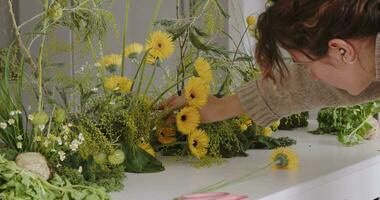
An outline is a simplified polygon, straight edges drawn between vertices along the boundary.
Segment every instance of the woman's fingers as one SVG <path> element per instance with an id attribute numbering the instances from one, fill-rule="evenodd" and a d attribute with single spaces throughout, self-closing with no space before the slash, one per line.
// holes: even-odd
<path id="1" fill-rule="evenodd" d="M 164 108 L 168 107 L 168 105 L 178 97 L 177 95 L 173 95 L 171 96 L 167 99 L 166 99 L 158 104 L 156 107 L 156 109 L 161 110 L 166 109 Z"/>

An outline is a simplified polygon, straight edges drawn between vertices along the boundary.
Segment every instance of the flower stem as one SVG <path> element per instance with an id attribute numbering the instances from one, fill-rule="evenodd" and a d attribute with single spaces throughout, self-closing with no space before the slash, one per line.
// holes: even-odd
<path id="1" fill-rule="evenodd" d="M 121 76 L 124 76 L 125 66 L 125 52 L 126 42 L 127 28 L 128 24 L 129 10 L 130 0 L 126 0 L 125 5 L 124 23 L 123 35 L 123 39 L 122 56 L 121 72 Z"/>
<path id="2" fill-rule="evenodd" d="M 156 72 L 157 66 L 155 65 L 153 69 L 153 71 L 147 86 L 144 92 L 144 97 L 146 95 L 152 83 Z"/>
<path id="3" fill-rule="evenodd" d="M 43 77 L 42 70 L 42 61 L 44 48 L 47 30 L 46 28 L 49 20 L 48 15 L 48 11 L 49 1 L 47 0 L 45 0 L 44 6 L 45 12 L 45 17 L 43 21 L 42 32 L 42 38 L 39 50 L 38 61 L 38 94 L 39 92 L 38 99 L 38 112 L 41 112 L 42 110 L 43 105 L 42 98 L 43 100 L 42 83 L 42 79 L 43 81 L 42 75 Z"/>
<path id="4" fill-rule="evenodd" d="M 159 11 L 161 7 L 162 1 L 163 0 L 158 0 L 156 4 L 154 12 L 151 19 L 151 23 L 149 28 L 148 30 L 148 34 L 150 34 L 153 28 L 154 22 L 156 21 L 158 14 Z"/>
<path id="5" fill-rule="evenodd" d="M 242 36 L 241 37 L 239 42 L 234 53 L 233 58 L 231 62 L 230 67 L 227 69 L 230 69 L 233 65 L 235 61 L 237 54 L 238 50 L 239 52 L 240 45 L 241 45 L 245 35 L 246 35 L 247 32 L 249 28 L 249 27 L 248 25 L 245 29 L 245 30 Z M 221 86 L 217 93 L 217 96 L 220 97 L 222 96 L 222 93 L 227 84 L 228 79 L 230 78 L 230 74 L 228 73 Z"/>
<path id="6" fill-rule="evenodd" d="M 199 190 L 193 193 L 200 193 L 213 191 L 221 188 L 238 182 L 248 177 L 257 172 L 265 169 L 269 167 L 276 162 L 274 161 L 273 161 L 263 167 L 260 168 L 247 173 L 247 174 L 244 175 L 234 179 L 230 181 L 220 181 L 215 184 L 212 185 L 205 188 Z"/>

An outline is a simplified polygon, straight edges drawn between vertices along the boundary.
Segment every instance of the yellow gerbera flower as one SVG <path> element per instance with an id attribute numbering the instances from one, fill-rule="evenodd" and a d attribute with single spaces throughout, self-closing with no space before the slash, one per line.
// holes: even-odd
<path id="1" fill-rule="evenodd" d="M 147 51 L 149 48 L 149 53 L 155 58 L 157 58 L 163 60 L 168 58 L 174 51 L 174 43 L 172 40 L 172 38 L 169 33 L 158 30 L 150 34 L 150 36 L 148 40 L 147 39 L 146 47 Z"/>
<path id="2" fill-rule="evenodd" d="M 191 152 L 193 156 L 197 157 L 198 159 L 204 157 L 207 153 L 207 149 L 209 145 L 209 138 L 205 132 L 203 130 L 197 129 L 189 134 L 188 139 L 188 143 L 190 151 Z"/>
<path id="3" fill-rule="evenodd" d="M 176 124 L 179 131 L 184 134 L 188 134 L 193 131 L 199 126 L 200 122 L 200 114 L 197 108 L 195 107 L 186 107 L 182 109 L 181 109 L 179 113 L 176 116 Z"/>
<path id="4" fill-rule="evenodd" d="M 155 153 L 156 153 L 152 147 L 149 143 L 141 142 L 138 146 L 145 151 L 154 157 L 155 157 Z"/>
<path id="5" fill-rule="evenodd" d="M 109 90 L 118 91 L 123 92 L 121 93 L 126 93 L 131 91 L 132 83 L 132 81 L 125 77 L 119 76 L 114 75 L 106 79 L 104 85 L 105 89 Z"/>
<path id="6" fill-rule="evenodd" d="M 106 56 L 105 56 L 99 60 L 96 64 L 102 67 L 107 68 L 112 68 L 116 66 L 121 66 L 122 61 L 122 57 L 120 55 L 116 54 L 111 54 Z"/>
<path id="7" fill-rule="evenodd" d="M 176 141 L 175 134 L 176 133 L 175 129 L 169 128 L 159 128 L 157 132 L 158 141 L 163 144 L 168 144 L 172 143 Z"/>
<path id="8" fill-rule="evenodd" d="M 269 127 L 265 127 L 262 131 L 262 133 L 264 136 L 271 137 L 273 132 L 271 128 Z"/>
<path id="9" fill-rule="evenodd" d="M 188 82 L 185 87 L 185 97 L 187 101 L 188 105 L 200 108 L 206 104 L 207 104 L 209 93 L 209 88 L 206 84 L 201 78 L 197 77 L 192 77 Z"/>
<path id="10" fill-rule="evenodd" d="M 298 168 L 299 162 L 298 156 L 292 149 L 288 148 L 280 147 L 282 148 L 278 148 L 272 151 L 271 159 L 274 163 L 273 168 L 276 169 L 294 169 Z"/>
<path id="11" fill-rule="evenodd" d="M 135 58 L 137 55 L 141 53 L 143 49 L 143 45 L 142 45 L 138 43 L 133 43 L 129 45 L 125 48 L 125 57 L 131 58 Z"/>
<path id="12" fill-rule="evenodd" d="M 199 77 L 203 79 L 206 83 L 210 83 L 213 79 L 213 75 L 212 70 L 209 63 L 204 59 L 204 58 L 201 57 L 197 58 L 194 65 L 197 73 Z"/>

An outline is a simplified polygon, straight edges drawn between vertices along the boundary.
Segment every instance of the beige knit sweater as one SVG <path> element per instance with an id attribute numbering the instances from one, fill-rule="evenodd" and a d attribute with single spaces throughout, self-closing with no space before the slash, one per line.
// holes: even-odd
<path id="1" fill-rule="evenodd" d="M 253 121 L 265 127 L 272 122 L 286 116 L 304 111 L 332 106 L 340 106 L 351 105 L 368 102 L 375 99 L 380 98 L 380 32 L 376 39 L 376 50 L 375 54 L 376 62 L 376 80 L 359 95 L 355 96 L 350 95 L 346 91 L 335 88 L 320 81 L 313 80 L 309 77 L 308 73 L 304 67 L 297 65 L 292 65 L 288 67 L 290 74 L 289 78 L 284 81 L 282 85 L 278 84 L 275 85 L 272 81 L 265 81 L 261 80 L 253 81 L 238 89 L 236 93 L 245 112 L 251 117 Z"/>

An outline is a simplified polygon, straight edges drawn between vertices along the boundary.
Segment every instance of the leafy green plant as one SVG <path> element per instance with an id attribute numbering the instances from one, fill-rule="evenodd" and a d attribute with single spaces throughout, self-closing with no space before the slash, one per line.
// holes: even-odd
<path id="1" fill-rule="evenodd" d="M 282 130 L 291 130 L 297 128 L 303 127 L 307 127 L 308 125 L 309 112 L 302 112 L 302 113 L 296 114 L 294 114 L 288 117 L 283 118 L 280 120 L 280 124 L 279 129 Z"/>
<path id="2" fill-rule="evenodd" d="M 45 199 L 49 200 L 60 199 L 74 200 L 83 199 L 106 200 L 111 199 L 106 193 L 104 189 L 92 186 L 91 187 L 80 185 L 73 185 L 69 182 L 64 180 L 59 176 L 57 174 L 48 182 L 44 180 L 39 176 L 33 173 L 18 167 L 15 162 L 6 160 L 1 154 L 0 157 L 0 198 L 5 200 L 22 199 Z"/>
<path id="3" fill-rule="evenodd" d="M 379 101 L 373 101 L 368 103 L 354 106 L 333 108 L 327 108 L 321 109 L 318 115 L 318 120 L 319 124 L 318 128 L 310 133 L 317 134 L 330 134 L 337 135 L 338 141 L 344 145 L 351 146 L 360 143 L 369 133 L 373 126 L 369 121 L 373 115 L 377 114 L 380 110 L 380 106 Z"/>

